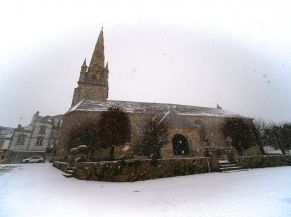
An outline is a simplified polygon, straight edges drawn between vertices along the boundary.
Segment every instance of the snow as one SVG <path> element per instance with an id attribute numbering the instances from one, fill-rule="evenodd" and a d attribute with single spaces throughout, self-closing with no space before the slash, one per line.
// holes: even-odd
<path id="1" fill-rule="evenodd" d="M 125 112 L 132 113 L 142 113 L 142 114 L 146 113 L 151 114 L 162 113 L 164 114 L 172 109 L 180 115 L 193 116 L 202 116 L 225 117 L 237 117 L 248 118 L 228 111 L 223 109 L 203 107 L 184 105 L 173 104 L 165 103 L 157 103 L 141 102 L 125 101 L 105 100 L 107 101 L 101 100 L 92 101 L 88 100 L 83 100 L 76 105 L 67 112 L 68 113 L 75 111 L 99 111 L 99 112 L 108 110 L 110 106 L 122 108 Z"/>
<path id="2" fill-rule="evenodd" d="M 20 164 L 11 169 L 1 169 L 6 165 L 0 165 L 0 217 L 41 217 L 64 216 L 74 217 L 79 216 L 100 216 L 104 217 L 113 216 L 125 216 L 178 217 L 203 217 L 254 217 L 291 217 L 291 167 L 284 167 L 257 169 L 233 173 L 213 173 L 151 180 L 132 183 L 116 183 L 92 181 L 83 181 L 72 178 L 66 178 L 62 176 L 62 172 L 54 168 L 48 163 L 42 164 Z"/>
<path id="3" fill-rule="evenodd" d="M 279 149 L 275 149 L 274 147 L 270 146 L 264 146 L 264 151 L 265 149 L 266 153 L 271 154 L 277 154 L 282 155 L 282 151 Z"/>

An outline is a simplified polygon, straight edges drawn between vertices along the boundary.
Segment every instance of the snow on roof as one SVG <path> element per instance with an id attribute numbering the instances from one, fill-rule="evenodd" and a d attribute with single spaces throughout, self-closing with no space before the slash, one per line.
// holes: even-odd
<path id="1" fill-rule="evenodd" d="M 196 125 L 182 116 L 180 115 L 175 111 L 173 110 L 169 110 L 171 111 L 167 112 L 161 120 L 160 123 L 163 122 L 165 122 L 169 124 L 170 125 L 174 125 L 180 127 L 195 127 Z"/>
<path id="2" fill-rule="evenodd" d="M 88 100 L 83 100 L 70 109 L 67 113 L 75 111 L 106 111 L 110 107 L 118 107 L 129 113 L 135 113 L 154 114 L 158 113 L 163 114 L 167 113 L 168 111 L 172 110 L 180 115 L 199 116 L 205 116 L 228 117 L 243 117 L 238 114 L 233 113 L 220 108 L 213 108 L 203 107 L 184 105 L 175 104 L 159 103 L 137 102 L 129 101 L 102 100 L 92 101 Z"/>
<path id="3" fill-rule="evenodd" d="M 4 127 L 0 126 L 0 138 L 3 139 L 8 139 L 12 138 L 14 129 L 9 127 Z"/>

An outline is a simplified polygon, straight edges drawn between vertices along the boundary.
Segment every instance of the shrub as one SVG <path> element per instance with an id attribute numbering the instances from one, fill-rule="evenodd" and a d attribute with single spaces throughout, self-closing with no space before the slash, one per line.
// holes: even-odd
<path id="1" fill-rule="evenodd" d="M 131 131 L 130 126 L 130 122 L 128 114 L 121 109 L 117 107 L 110 107 L 107 111 L 103 111 L 101 114 L 99 134 L 99 138 L 101 142 L 101 147 L 108 148 L 110 147 L 111 149 L 110 153 L 110 157 L 113 158 L 114 152 L 114 147 L 118 145 L 125 144 L 123 143 L 129 142 L 130 138 Z"/>
<path id="2" fill-rule="evenodd" d="M 137 154 L 147 156 L 151 158 L 151 159 L 156 158 L 160 158 L 160 149 L 164 143 L 166 143 L 167 136 L 168 132 L 168 127 L 163 121 L 162 123 L 158 122 L 156 118 L 152 118 L 147 124 L 145 128 L 144 133 L 137 151 Z"/>
<path id="3" fill-rule="evenodd" d="M 98 139 L 99 126 L 98 122 L 94 120 L 86 120 L 86 121 L 82 123 L 78 123 L 70 132 L 69 137 L 70 150 L 72 148 L 76 148 L 83 145 L 88 147 L 88 152 L 92 155 L 99 144 L 98 145 L 99 138 Z"/>
<path id="4" fill-rule="evenodd" d="M 238 158 L 237 161 L 238 164 L 246 168 L 260 168 L 269 167 L 284 166 L 291 165 L 291 156 L 289 155 L 282 156 L 278 155 L 263 155 L 259 156 L 243 156 Z"/>

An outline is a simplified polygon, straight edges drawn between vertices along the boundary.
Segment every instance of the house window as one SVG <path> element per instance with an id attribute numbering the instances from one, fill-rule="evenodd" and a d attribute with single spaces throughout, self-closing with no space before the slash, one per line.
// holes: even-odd
<path id="1" fill-rule="evenodd" d="M 42 146 L 43 141 L 43 137 L 38 137 L 37 140 L 36 145 L 38 146 Z"/>
<path id="2" fill-rule="evenodd" d="M 18 134 L 17 143 L 17 144 L 22 145 L 24 144 L 25 136 L 24 134 L 20 134 L 19 136 Z"/>
<path id="3" fill-rule="evenodd" d="M 2 148 L 4 144 L 4 140 L 0 140 L 0 148 Z"/>
<path id="4" fill-rule="evenodd" d="M 41 126 L 40 129 L 39 134 L 45 134 L 46 128 L 46 126 Z"/>

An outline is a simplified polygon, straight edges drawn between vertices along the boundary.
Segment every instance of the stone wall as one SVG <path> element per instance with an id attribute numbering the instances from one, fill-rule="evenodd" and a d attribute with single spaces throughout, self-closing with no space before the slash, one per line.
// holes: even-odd
<path id="1" fill-rule="evenodd" d="M 75 175 L 77 179 L 88 180 L 111 181 L 120 182 L 128 182 L 151 179 L 167 177 L 186 175 L 202 173 L 213 172 L 218 171 L 219 167 L 218 161 L 214 157 L 213 159 L 202 157 L 204 158 L 191 158 L 151 160 L 123 160 L 117 161 L 95 162 L 81 162 L 77 163 Z"/>
<path id="2" fill-rule="evenodd" d="M 86 99 L 94 101 L 95 100 L 106 100 L 108 97 L 108 86 L 106 85 L 100 85 L 92 84 L 80 83 L 77 88 L 74 89 L 73 99 L 72 102 L 72 106 L 73 106 L 80 102 L 81 100 Z"/>
<path id="3" fill-rule="evenodd" d="M 182 116 L 192 122 L 199 120 L 202 121 L 205 125 L 207 141 L 203 141 L 200 139 L 199 130 L 197 127 L 173 127 L 169 128 L 167 143 L 162 146 L 161 153 L 162 158 L 170 158 L 175 157 L 173 151 L 172 139 L 175 134 L 181 134 L 187 138 L 189 146 L 189 157 L 203 157 L 205 148 L 229 148 L 229 144 L 226 143 L 221 129 L 224 123 L 227 118 L 212 116 L 202 116 L 184 115 Z M 69 137 L 71 129 L 77 125 L 89 119 L 99 121 L 100 117 L 100 112 L 92 111 L 73 111 L 64 115 L 59 147 L 57 149 L 57 156 L 62 157 L 68 155 L 69 145 Z M 127 148 L 122 143 L 120 147 L 116 147 L 116 152 L 117 156 L 123 155 L 132 156 L 135 149 L 139 144 L 144 132 L 145 127 L 152 117 L 150 114 L 132 113 L 128 113 L 129 115 L 131 126 L 131 140 Z"/>
<path id="4" fill-rule="evenodd" d="M 55 161 L 54 160 L 53 165 L 54 167 L 64 172 L 65 172 L 66 168 L 67 170 L 68 163 L 67 162 Z"/>
<path id="5" fill-rule="evenodd" d="M 197 128 L 187 127 L 172 127 L 168 129 L 168 134 L 167 143 L 162 146 L 161 151 L 161 157 L 164 158 L 170 158 L 174 157 L 172 139 L 176 134 L 180 134 L 184 136 L 187 139 L 189 151 L 189 156 L 196 157 L 200 157 L 204 156 L 204 147 L 201 145 Z"/>
<path id="6" fill-rule="evenodd" d="M 286 166 L 291 166 L 291 155 L 258 155 L 254 156 L 242 156 L 236 159 L 236 163 L 245 168 L 262 168 L 267 167 Z"/>
<path id="7" fill-rule="evenodd" d="M 57 157 L 63 157 L 68 155 L 69 149 L 69 140 L 71 131 L 76 125 L 81 124 L 89 120 L 95 120 L 97 123 L 100 119 L 101 112 L 87 111 L 86 112 L 80 111 L 74 111 L 64 115 L 63 120 L 59 145 L 57 149 Z M 131 138 L 130 147 L 127 149 L 122 146 L 125 144 L 120 144 L 121 146 L 116 148 L 118 155 L 122 155 L 122 153 L 125 155 L 132 155 L 132 151 L 134 150 L 134 145 L 139 144 L 139 140 L 143 134 L 145 126 L 150 118 L 150 116 L 142 114 L 129 113 L 129 115 L 131 126 Z"/>
<path id="8" fill-rule="evenodd" d="M 60 139 L 59 144 L 56 150 L 57 150 L 56 155 L 59 157 L 65 157 L 69 152 L 69 146 L 70 146 L 69 142 L 71 130 L 73 130 L 79 123 L 80 125 L 88 120 L 88 119 L 93 120 L 99 121 L 100 117 L 100 113 L 98 112 L 89 112 L 73 111 L 75 112 L 66 113 L 63 117 L 63 123 L 62 128 L 60 134 Z"/>
<path id="9" fill-rule="evenodd" d="M 206 134 L 207 140 L 208 138 L 208 143 L 210 147 L 222 148 L 226 148 L 228 145 L 229 144 L 226 144 L 224 136 L 222 130 L 222 126 L 224 125 L 225 121 L 228 118 L 223 117 L 209 116 L 200 116 L 186 115 L 188 116 L 184 116 L 189 120 L 194 121 L 200 120 L 205 124 Z"/>

